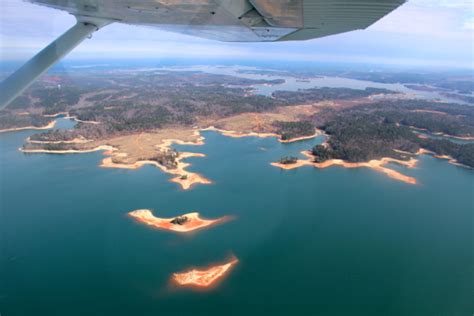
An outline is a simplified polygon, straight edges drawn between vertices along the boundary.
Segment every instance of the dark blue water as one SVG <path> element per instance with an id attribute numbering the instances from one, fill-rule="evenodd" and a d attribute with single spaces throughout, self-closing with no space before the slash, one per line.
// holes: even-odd
<path id="1" fill-rule="evenodd" d="M 176 147 L 205 153 L 207 158 L 191 158 L 192 169 L 213 180 L 214 184 L 183 191 L 158 169 L 148 166 L 135 171 L 98 168 L 102 153 L 67 155 L 22 154 L 17 149 L 33 131 L 0 134 L 0 315 L 417 315 L 473 315 L 474 261 L 473 256 L 474 172 L 423 155 L 417 169 L 402 171 L 417 178 L 420 184 L 411 185 L 396 181 L 369 169 L 344 169 L 338 167 L 320 170 L 309 167 L 283 172 L 268 163 L 309 148 L 322 139 L 282 145 L 274 139 L 228 138 L 213 132 L 205 132 L 206 145 Z M 153 209 L 157 217 L 170 217 L 197 210 L 206 218 L 234 215 L 234 221 L 189 235 L 181 235 L 150 229 L 131 220 L 126 213 L 139 208 Z M 171 273 L 226 260 L 232 254 L 241 261 L 215 290 L 201 292 L 170 289 L 169 280 Z"/>

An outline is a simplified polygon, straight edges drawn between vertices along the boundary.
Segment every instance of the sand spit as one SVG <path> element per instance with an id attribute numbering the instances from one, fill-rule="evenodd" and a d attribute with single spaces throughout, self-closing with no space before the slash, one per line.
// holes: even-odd
<path id="1" fill-rule="evenodd" d="M 20 127 L 14 128 L 2 129 L 1 128 L 0 133 L 5 132 L 9 132 L 27 130 L 45 130 L 54 128 L 56 124 L 56 121 L 54 120 L 50 122 L 47 125 L 39 127 L 32 126 Z"/>
<path id="2" fill-rule="evenodd" d="M 417 164 L 417 160 L 413 158 L 407 161 L 404 161 L 386 157 L 379 160 L 373 160 L 366 162 L 354 163 L 345 161 L 338 159 L 333 159 L 320 163 L 312 162 L 313 156 L 308 151 L 303 151 L 302 154 L 309 158 L 306 160 L 299 160 L 293 164 L 284 164 L 276 162 L 271 163 L 271 165 L 286 170 L 290 170 L 306 166 L 312 166 L 321 169 L 336 166 L 341 166 L 345 168 L 359 168 L 364 167 L 372 169 L 385 174 L 391 178 L 410 184 L 415 184 L 418 182 L 415 178 L 407 176 L 395 170 L 385 167 L 386 164 L 391 163 L 396 163 L 413 169 Z"/>
<path id="3" fill-rule="evenodd" d="M 208 288 L 214 285 L 225 276 L 229 273 L 231 269 L 238 263 L 238 259 L 234 257 L 231 260 L 223 264 L 211 266 L 207 268 L 201 269 L 192 269 L 188 271 L 173 274 L 171 279 L 176 285 L 183 286 L 199 288 Z"/>
<path id="4" fill-rule="evenodd" d="M 198 212 L 194 212 L 181 215 L 179 217 L 186 217 L 187 221 L 182 224 L 173 224 L 171 221 L 175 218 L 161 218 L 155 217 L 151 211 L 146 209 L 140 209 L 128 213 L 128 215 L 132 217 L 139 222 L 150 226 L 154 228 L 166 230 L 180 233 L 184 233 L 210 227 L 214 225 L 222 223 L 230 219 L 230 217 L 226 216 L 211 220 L 201 219 Z"/>

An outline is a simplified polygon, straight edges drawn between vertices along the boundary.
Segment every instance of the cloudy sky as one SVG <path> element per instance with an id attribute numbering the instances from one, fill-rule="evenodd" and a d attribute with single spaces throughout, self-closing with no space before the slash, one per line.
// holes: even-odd
<path id="1" fill-rule="evenodd" d="M 225 58 L 232 59 L 293 60 L 338 62 L 343 61 L 382 64 L 465 67 L 474 68 L 473 54 L 474 32 L 474 0 L 409 0 L 406 4 L 367 29 L 303 42 L 255 43 L 224 43 L 165 32 L 156 29 L 116 24 L 110 25 L 96 33 L 93 38 L 84 42 L 66 58 L 71 59 L 124 58 L 164 58 L 171 57 L 221 59 Z M 31 56 L 74 24 L 74 18 L 67 13 L 35 5 L 18 0 L 0 0 L 0 61 L 13 60 L 25 60 Z"/>

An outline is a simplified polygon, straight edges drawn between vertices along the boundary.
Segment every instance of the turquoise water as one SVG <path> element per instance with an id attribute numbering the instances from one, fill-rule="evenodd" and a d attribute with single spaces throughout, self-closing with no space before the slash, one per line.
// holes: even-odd
<path id="1" fill-rule="evenodd" d="M 214 185 L 199 185 L 187 192 L 168 181 L 170 177 L 150 165 L 134 171 L 98 168 L 102 153 L 67 155 L 22 154 L 17 149 L 33 131 L 0 134 L 0 312 L 2 316 L 17 315 L 412 315 L 472 315 L 474 308 L 473 298 L 474 261 L 473 256 L 474 172 L 423 155 L 417 170 L 399 169 L 419 179 L 420 184 L 414 186 L 393 180 L 371 170 L 334 168 L 319 170 L 308 167 L 290 171 L 282 171 L 268 164 L 284 155 L 292 155 L 317 143 L 322 139 L 282 145 L 274 139 L 228 138 L 213 132 L 205 132 L 206 144 L 202 146 L 176 146 L 192 151 L 205 153 L 207 158 L 191 158 L 192 169 L 213 180 Z M 207 219 L 232 214 L 235 219 L 222 225 L 188 235 L 180 235 L 151 229 L 132 220 L 125 214 L 139 208 L 152 208 L 157 216 L 170 217 L 197 210 Z M 232 254 L 241 261 L 217 288 L 207 291 L 175 290 L 168 285 L 171 273 L 226 260 Z M 63 120 L 62 127 L 67 129 L 71 124 Z"/>

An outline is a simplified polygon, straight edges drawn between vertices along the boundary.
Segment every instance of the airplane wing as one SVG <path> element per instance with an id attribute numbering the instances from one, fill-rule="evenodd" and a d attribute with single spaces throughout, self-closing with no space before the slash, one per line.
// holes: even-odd
<path id="1" fill-rule="evenodd" d="M 406 0 L 28 0 L 30 2 L 66 11 L 75 16 L 78 21 L 76 25 L 44 49 L 18 70 L 0 84 L 0 110 L 4 108 L 33 82 L 76 46 L 95 31 L 112 22 L 156 27 L 165 30 L 223 41 L 244 42 L 257 42 L 306 40 L 349 31 L 366 28 L 404 3 Z"/>
<path id="2" fill-rule="evenodd" d="M 405 0 L 127 0 L 85 0 L 81 1 L 59 0 L 30 0 L 31 2 L 64 10 L 76 16 L 87 16 L 110 19 L 119 22 L 128 24 L 152 26 L 171 31 L 224 41 L 246 42 L 251 41 L 270 41 L 305 40 L 354 30 L 366 28 L 405 2 Z"/>

